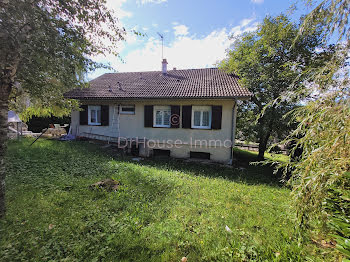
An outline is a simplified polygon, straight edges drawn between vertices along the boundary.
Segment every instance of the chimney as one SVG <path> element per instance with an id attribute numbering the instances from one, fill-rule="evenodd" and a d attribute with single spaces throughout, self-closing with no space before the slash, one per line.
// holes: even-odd
<path id="1" fill-rule="evenodd" d="M 163 74 L 167 74 L 167 64 L 168 64 L 166 59 L 163 59 L 162 64 L 162 72 Z"/>

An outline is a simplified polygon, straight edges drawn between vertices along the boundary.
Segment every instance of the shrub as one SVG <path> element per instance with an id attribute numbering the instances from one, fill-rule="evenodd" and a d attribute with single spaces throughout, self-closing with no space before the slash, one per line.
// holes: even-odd
<path id="1" fill-rule="evenodd" d="M 32 131 L 37 133 L 42 132 L 43 129 L 48 127 L 51 124 L 59 124 L 61 125 L 66 124 L 70 124 L 70 117 L 64 117 L 60 118 L 56 117 L 33 117 L 27 122 L 28 126 L 28 130 Z"/>

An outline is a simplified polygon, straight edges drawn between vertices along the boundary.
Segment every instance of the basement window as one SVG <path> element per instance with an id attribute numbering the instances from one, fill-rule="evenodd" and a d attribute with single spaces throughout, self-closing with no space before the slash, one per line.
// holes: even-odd
<path id="1" fill-rule="evenodd" d="M 203 159 L 210 160 L 210 153 L 202 152 L 198 152 L 190 151 L 190 158 L 201 159 Z"/>
<path id="2" fill-rule="evenodd" d="M 121 105 L 121 109 L 120 114 L 133 115 L 135 114 L 135 105 Z"/>
<path id="3" fill-rule="evenodd" d="M 153 156 L 156 157 L 170 157 L 170 150 L 158 149 L 153 149 Z"/>

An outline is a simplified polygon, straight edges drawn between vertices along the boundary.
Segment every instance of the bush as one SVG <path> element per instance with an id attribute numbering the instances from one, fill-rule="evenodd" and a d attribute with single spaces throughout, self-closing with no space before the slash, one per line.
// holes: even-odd
<path id="1" fill-rule="evenodd" d="M 32 117 L 27 123 L 28 127 L 28 131 L 29 130 L 36 133 L 43 132 L 41 131 L 45 128 L 48 128 L 50 124 L 59 124 L 61 125 L 66 124 L 70 124 L 70 121 L 71 123 L 70 117 L 64 117 L 60 118 L 56 117 Z"/>

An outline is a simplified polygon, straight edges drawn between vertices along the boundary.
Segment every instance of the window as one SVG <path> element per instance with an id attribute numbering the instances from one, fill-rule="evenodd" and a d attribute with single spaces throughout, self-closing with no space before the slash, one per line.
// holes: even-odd
<path id="1" fill-rule="evenodd" d="M 154 109 L 154 127 L 170 127 L 171 107 L 169 106 L 155 106 Z"/>
<path id="2" fill-rule="evenodd" d="M 121 105 L 121 109 L 120 114 L 124 114 L 133 115 L 135 114 L 135 105 Z"/>
<path id="3" fill-rule="evenodd" d="M 211 127 L 211 107 L 209 106 L 193 106 L 192 109 L 192 128 L 206 129 L 210 129 Z"/>
<path id="4" fill-rule="evenodd" d="M 101 125 L 101 106 L 88 106 L 88 124 L 91 125 Z"/>

